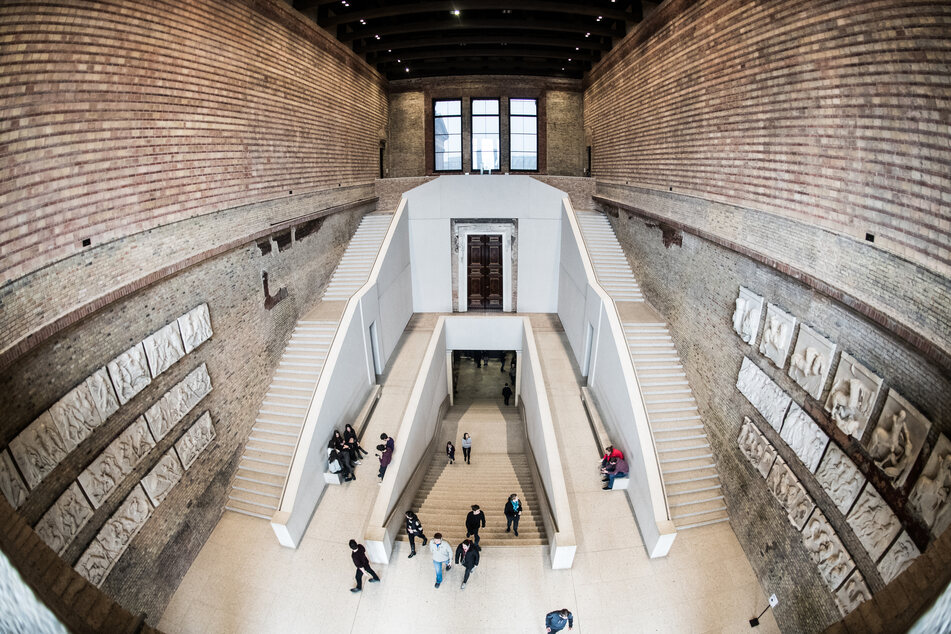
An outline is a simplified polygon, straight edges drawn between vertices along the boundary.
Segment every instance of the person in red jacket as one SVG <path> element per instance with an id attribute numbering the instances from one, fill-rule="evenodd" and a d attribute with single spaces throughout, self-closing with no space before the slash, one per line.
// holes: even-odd
<path id="1" fill-rule="evenodd" d="M 601 461 L 600 466 L 601 468 L 605 468 L 608 464 L 608 463 L 612 458 L 616 458 L 620 459 L 624 457 L 622 452 L 618 449 L 613 446 L 608 446 L 605 451 L 606 451 Z"/>

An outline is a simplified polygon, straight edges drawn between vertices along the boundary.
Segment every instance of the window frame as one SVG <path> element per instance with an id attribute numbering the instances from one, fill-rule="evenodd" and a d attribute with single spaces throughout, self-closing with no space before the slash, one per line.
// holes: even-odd
<path id="1" fill-rule="evenodd" d="M 509 121 L 508 148 L 509 170 L 512 172 L 522 172 L 537 173 L 540 171 L 539 134 L 538 124 L 539 114 L 539 99 L 536 97 L 510 97 L 508 113 Z M 513 133 L 513 127 L 512 123 L 514 117 L 535 119 L 535 150 L 534 152 L 536 165 L 534 169 L 520 168 L 513 167 L 513 145 L 512 141 Z M 513 114 L 512 109 L 512 100 L 517 101 L 533 101 L 535 105 L 535 115 Z M 518 136 L 529 136 L 521 133 L 520 132 Z"/>
<path id="2" fill-rule="evenodd" d="M 464 135 L 463 118 L 464 114 L 463 109 L 463 100 L 460 96 L 459 98 L 433 98 L 431 110 L 433 119 L 433 132 L 432 136 L 433 144 L 433 173 L 449 173 L 462 172 L 464 168 Z M 438 119 L 447 119 L 450 118 L 458 118 L 459 122 L 459 168 L 441 169 L 437 167 L 438 163 L 437 159 L 438 151 L 436 141 L 437 131 L 437 127 L 436 123 Z M 437 115 L 436 110 L 438 103 L 455 102 L 459 104 L 459 115 Z"/>
<path id="3" fill-rule="evenodd" d="M 480 171 L 476 166 L 475 158 L 476 146 L 474 137 L 475 133 L 475 117 L 496 117 L 498 124 L 498 132 L 495 133 L 498 141 L 498 166 L 490 171 L 501 173 L 503 164 L 502 130 L 501 126 L 502 122 L 501 97 L 470 97 L 469 101 L 470 145 L 470 169 L 474 174 Z M 475 115 L 473 106 L 475 101 L 494 101 L 497 105 L 498 114 L 490 115 Z M 479 133 L 482 134 L 492 134 L 490 133 Z"/>

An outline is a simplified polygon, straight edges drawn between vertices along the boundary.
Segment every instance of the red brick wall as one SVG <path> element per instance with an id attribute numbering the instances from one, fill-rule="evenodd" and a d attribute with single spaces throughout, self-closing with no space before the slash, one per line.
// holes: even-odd
<path id="1" fill-rule="evenodd" d="M 50 0 L 4 2 L 0 8 L 0 265 L 0 285 L 79 251 L 84 237 L 95 245 L 182 219 L 295 193 L 368 182 L 378 175 L 378 147 L 385 130 L 387 107 L 384 80 L 352 53 L 279 0 L 118 0 L 94 2 Z"/>
<path id="2" fill-rule="evenodd" d="M 951 271 L 951 101 L 949 90 L 951 4 L 942 1 L 850 0 L 817 1 L 670 0 L 636 28 L 585 80 L 584 119 L 592 148 L 594 177 L 766 211 L 864 240 L 866 232 L 876 235 L 874 244 L 948 276 Z"/>

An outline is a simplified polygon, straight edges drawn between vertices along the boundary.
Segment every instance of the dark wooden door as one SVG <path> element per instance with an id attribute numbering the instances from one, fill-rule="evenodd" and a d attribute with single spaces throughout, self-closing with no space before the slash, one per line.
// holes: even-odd
<path id="1" fill-rule="evenodd" d="M 467 249 L 468 310 L 503 311 L 503 258 L 502 235 L 468 235 Z"/>

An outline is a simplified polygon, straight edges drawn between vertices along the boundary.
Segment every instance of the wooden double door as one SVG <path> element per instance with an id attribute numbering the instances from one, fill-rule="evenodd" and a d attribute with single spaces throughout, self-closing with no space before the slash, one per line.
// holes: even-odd
<path id="1" fill-rule="evenodd" d="M 467 311 L 503 311 L 503 248 L 502 235 L 467 235 Z"/>

